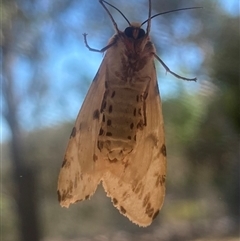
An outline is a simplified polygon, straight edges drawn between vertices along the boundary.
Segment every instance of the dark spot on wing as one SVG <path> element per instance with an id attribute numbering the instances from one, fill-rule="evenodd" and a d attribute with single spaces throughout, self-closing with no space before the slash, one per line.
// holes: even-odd
<path id="1" fill-rule="evenodd" d="M 118 201 L 116 198 L 113 198 L 112 200 L 114 205 L 117 205 Z"/>
<path id="2" fill-rule="evenodd" d="M 157 178 L 156 183 L 155 184 L 157 188 L 159 185 L 162 186 L 165 184 L 166 176 L 167 175 L 159 175 Z"/>
<path id="3" fill-rule="evenodd" d="M 73 195 L 72 197 L 72 194 L 70 194 L 70 190 L 68 189 L 64 189 L 66 190 L 62 190 L 61 194 L 59 190 L 58 193 L 58 198 L 59 202 L 60 202 L 64 201 L 68 199 L 72 199 Z"/>
<path id="4" fill-rule="evenodd" d="M 102 122 L 105 122 L 105 115 L 103 114 Z"/>
<path id="5" fill-rule="evenodd" d="M 104 130 L 101 128 L 99 132 L 99 134 L 101 137 L 104 133 Z"/>
<path id="6" fill-rule="evenodd" d="M 137 125 L 137 129 L 143 130 L 144 124 L 142 120 L 141 119 Z"/>
<path id="7" fill-rule="evenodd" d="M 136 110 L 137 112 L 136 108 L 134 108 L 133 115 L 136 116 Z"/>
<path id="8" fill-rule="evenodd" d="M 107 104 L 105 100 L 102 102 L 101 108 L 101 112 L 106 108 L 106 104 Z"/>
<path id="9" fill-rule="evenodd" d="M 96 162 L 98 160 L 98 156 L 94 153 L 93 157 L 93 161 Z"/>
<path id="10" fill-rule="evenodd" d="M 166 157 L 167 153 L 166 152 L 166 147 L 164 143 L 161 148 L 161 153 L 164 154 L 162 155 Z"/>
<path id="11" fill-rule="evenodd" d="M 154 208 L 151 207 L 151 203 L 148 203 L 146 209 L 145 213 L 151 218 L 152 216 L 153 218 L 154 212 Z"/>
<path id="12" fill-rule="evenodd" d="M 143 207 L 145 207 L 149 201 L 150 199 L 150 192 L 144 197 L 143 202 Z"/>
<path id="13" fill-rule="evenodd" d="M 136 135 L 134 135 L 134 141 L 136 141 Z"/>
<path id="14" fill-rule="evenodd" d="M 110 105 L 109 108 L 109 113 L 112 113 L 113 107 L 112 109 L 112 105 Z"/>
<path id="15" fill-rule="evenodd" d="M 111 120 L 109 118 L 107 121 L 107 125 L 110 126 L 111 126 Z"/>
<path id="16" fill-rule="evenodd" d="M 99 150 L 102 150 L 103 148 L 103 142 L 102 141 L 98 141 L 97 144 Z"/>
<path id="17" fill-rule="evenodd" d="M 96 109 L 93 113 L 93 120 L 98 119 L 99 119 L 100 113 L 98 109 Z"/>
<path id="18" fill-rule="evenodd" d="M 138 114 L 141 116 L 142 115 L 141 108 L 138 109 Z"/>
<path id="19" fill-rule="evenodd" d="M 144 121 L 144 125 L 147 126 L 147 122 L 146 111 L 146 101 L 144 101 L 143 104 L 143 115 Z"/>
<path id="20" fill-rule="evenodd" d="M 125 170 L 129 165 L 129 162 L 127 161 L 124 165 Z"/>
<path id="21" fill-rule="evenodd" d="M 115 91 L 113 91 L 111 97 L 112 99 L 115 95 Z"/>
<path id="22" fill-rule="evenodd" d="M 131 140 L 131 136 L 126 137 L 130 140 Z"/>
<path id="23" fill-rule="evenodd" d="M 73 127 L 70 137 L 70 138 L 74 138 L 76 134 L 76 127 Z"/>
<path id="24" fill-rule="evenodd" d="M 132 122 L 130 125 L 130 129 L 133 129 L 134 125 Z"/>
<path id="25" fill-rule="evenodd" d="M 111 132 L 107 132 L 106 135 L 107 136 L 112 136 L 112 133 Z"/>
<path id="26" fill-rule="evenodd" d="M 159 210 L 157 210 L 154 214 L 152 218 L 153 220 L 158 216 L 159 212 Z"/>
<path id="27" fill-rule="evenodd" d="M 120 208 L 121 213 L 125 214 L 126 213 L 126 209 L 124 209 L 121 205 Z"/>

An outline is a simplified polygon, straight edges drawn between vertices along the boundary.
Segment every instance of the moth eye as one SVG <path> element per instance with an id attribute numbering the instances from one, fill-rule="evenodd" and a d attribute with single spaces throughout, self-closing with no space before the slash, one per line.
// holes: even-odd
<path id="1" fill-rule="evenodd" d="M 145 36 L 145 31 L 143 29 L 139 29 L 139 31 L 137 39 L 139 39 Z"/>
<path id="2" fill-rule="evenodd" d="M 133 28 L 131 27 L 127 27 L 124 32 L 127 37 L 132 38 L 133 37 L 132 32 L 133 34 Z"/>

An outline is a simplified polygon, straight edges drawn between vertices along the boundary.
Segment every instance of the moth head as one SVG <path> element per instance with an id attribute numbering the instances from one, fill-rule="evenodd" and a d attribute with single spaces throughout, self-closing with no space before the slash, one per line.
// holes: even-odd
<path id="1" fill-rule="evenodd" d="M 140 39 L 145 36 L 146 32 L 145 34 L 145 30 L 142 29 L 140 24 L 136 23 L 132 23 L 131 25 L 124 30 L 124 34 L 129 38 L 136 39 Z"/>

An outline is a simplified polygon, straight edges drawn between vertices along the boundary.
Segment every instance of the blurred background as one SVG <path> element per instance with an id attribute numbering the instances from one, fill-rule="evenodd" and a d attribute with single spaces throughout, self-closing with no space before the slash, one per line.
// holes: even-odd
<path id="1" fill-rule="evenodd" d="M 140 228 L 129 221 L 116 210 L 106 196 L 101 185 L 91 200 L 71 205 L 69 209 L 61 208 L 57 200 L 56 192 L 58 175 L 71 130 L 86 93 L 103 58 L 102 54 L 91 52 L 85 47 L 82 34 L 87 33 L 90 46 L 100 49 L 107 45 L 108 40 L 115 32 L 108 16 L 97 0 L 2 0 L 0 5 L 1 15 L 1 136 L 1 225 L 0 236 L 2 241 L 91 241 L 131 241 L 184 241 L 188 240 L 205 241 L 239 241 L 239 132 L 240 128 L 239 97 L 239 45 L 240 41 L 239 22 L 239 0 L 170 0 L 152 0 L 152 14 L 184 7 L 200 6 L 202 9 L 172 13 L 156 17 L 152 20 L 151 38 L 156 47 L 158 56 L 166 63 L 171 70 L 186 77 L 198 77 L 197 82 L 187 82 L 165 73 L 164 69 L 156 60 L 156 65 L 160 91 L 162 98 L 168 156 L 167 191 L 164 205 L 159 215 L 150 227 Z M 148 0 L 108 0 L 120 9 L 130 21 L 146 21 L 148 13 Z M 109 8 L 120 29 L 125 29 L 127 24 L 120 14 L 113 9 Z"/>

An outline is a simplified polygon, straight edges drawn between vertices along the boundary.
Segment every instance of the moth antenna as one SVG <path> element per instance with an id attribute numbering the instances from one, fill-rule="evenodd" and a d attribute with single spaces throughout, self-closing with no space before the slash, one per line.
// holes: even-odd
<path id="1" fill-rule="evenodd" d="M 99 0 L 100 3 L 104 8 L 107 12 L 111 19 L 115 28 L 118 33 L 120 32 L 117 26 L 117 24 L 113 18 L 111 14 L 105 5 L 106 4 L 110 6 L 119 12 L 127 22 L 129 25 L 130 27 L 131 25 L 129 21 L 123 13 L 117 8 L 111 4 L 103 0 Z"/>
<path id="2" fill-rule="evenodd" d="M 149 35 L 151 26 L 151 0 L 149 0 L 149 8 L 148 19 L 144 22 L 148 22 L 147 23 L 146 35 Z M 141 26 L 143 25 L 142 23 Z"/>
<path id="3" fill-rule="evenodd" d="M 182 8 L 168 11 L 160 13 L 158 13 L 152 16 L 150 15 L 147 20 L 144 21 L 141 25 L 141 26 L 145 24 L 146 23 L 148 23 L 148 25 L 150 24 L 150 20 L 160 15 L 161 15 L 174 12 L 186 10 L 190 10 L 202 8 L 203 7 L 190 7 L 186 8 Z M 149 11 L 150 12 L 151 12 L 150 8 Z M 151 0 L 148 1 L 151 2 Z M 148 30 L 148 27 L 147 28 Z"/>

